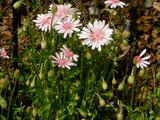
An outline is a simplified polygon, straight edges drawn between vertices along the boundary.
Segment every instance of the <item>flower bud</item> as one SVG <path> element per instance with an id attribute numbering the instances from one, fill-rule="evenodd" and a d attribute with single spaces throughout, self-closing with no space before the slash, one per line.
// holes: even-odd
<path id="1" fill-rule="evenodd" d="M 89 59 L 91 58 L 91 56 L 90 52 L 87 52 L 86 54 L 86 58 Z"/>
<path id="2" fill-rule="evenodd" d="M 26 82 L 26 86 L 29 86 L 30 85 L 30 81 L 28 79 Z"/>
<path id="3" fill-rule="evenodd" d="M 58 0 L 58 2 L 59 4 L 63 4 L 63 0 Z"/>
<path id="4" fill-rule="evenodd" d="M 54 70 L 50 69 L 52 70 L 49 70 L 48 75 L 49 78 L 53 77 L 54 73 Z"/>
<path id="5" fill-rule="evenodd" d="M 116 29 L 114 33 L 115 35 L 115 39 L 119 40 L 120 38 L 121 40 L 121 33 L 117 30 Z"/>
<path id="6" fill-rule="evenodd" d="M 130 36 L 130 32 L 126 31 L 123 31 L 122 36 L 125 40 L 126 39 Z"/>
<path id="7" fill-rule="evenodd" d="M 0 105 L 3 109 L 7 108 L 7 103 L 5 99 L 0 97 Z"/>
<path id="8" fill-rule="evenodd" d="M 118 113 L 117 118 L 117 120 L 123 120 L 123 114 L 122 113 Z"/>
<path id="9" fill-rule="evenodd" d="M 138 75 L 141 77 L 143 77 L 145 72 L 144 69 L 142 69 L 140 70 Z"/>
<path id="10" fill-rule="evenodd" d="M 22 4 L 22 2 L 20 0 L 18 1 L 13 4 L 13 8 L 16 9 L 20 8 Z"/>
<path id="11" fill-rule="evenodd" d="M 17 32 L 18 36 L 22 35 L 23 32 L 21 28 L 17 30 L 19 31 Z"/>
<path id="12" fill-rule="evenodd" d="M 99 100 L 99 104 L 103 107 L 105 105 L 105 101 L 101 98 Z"/>
<path id="13" fill-rule="evenodd" d="M 37 114 L 36 108 L 34 106 L 32 113 L 35 118 Z"/>
<path id="14" fill-rule="evenodd" d="M 20 76 L 20 70 L 18 69 L 16 69 L 14 73 L 14 76 L 17 80 Z"/>
<path id="15" fill-rule="evenodd" d="M 26 110 L 28 113 L 31 111 L 31 106 L 28 106 Z"/>
<path id="16" fill-rule="evenodd" d="M 45 49 L 47 45 L 46 42 L 47 41 L 41 41 L 41 48 L 44 49 Z"/>
<path id="17" fill-rule="evenodd" d="M 79 111 L 82 117 L 86 117 L 86 114 L 83 110 L 79 109 Z"/>
<path id="18" fill-rule="evenodd" d="M 113 77 L 112 82 L 113 85 L 116 85 L 117 83 L 117 79 L 116 81 L 115 77 Z"/>
<path id="19" fill-rule="evenodd" d="M 75 101 L 78 101 L 80 99 L 78 95 L 75 96 Z"/>
<path id="20" fill-rule="evenodd" d="M 134 76 L 132 75 L 131 74 L 128 78 L 128 82 L 129 84 L 133 84 L 134 82 Z"/>
<path id="21" fill-rule="evenodd" d="M 33 87 L 35 87 L 35 80 L 32 81 L 30 86 Z"/>
<path id="22" fill-rule="evenodd" d="M 118 89 L 120 91 L 122 91 L 124 87 L 124 83 L 120 83 L 122 84 L 119 84 Z"/>
<path id="23" fill-rule="evenodd" d="M 108 89 L 108 87 L 107 83 L 103 80 L 102 85 L 103 89 L 106 90 Z"/>
<path id="24" fill-rule="evenodd" d="M 54 15 L 57 11 L 57 5 L 53 5 L 51 10 Z"/>
<path id="25" fill-rule="evenodd" d="M 127 40 L 123 40 L 123 46 L 127 47 L 128 45 L 128 41 Z"/>
<path id="26" fill-rule="evenodd" d="M 49 95 L 49 91 L 48 87 L 45 91 L 45 95 L 48 96 Z"/>
<path id="27" fill-rule="evenodd" d="M 26 33 L 27 27 L 26 29 L 26 25 L 23 25 L 22 29 L 24 33 L 25 31 Z"/>
<path id="28" fill-rule="evenodd" d="M 160 70 L 156 75 L 156 79 L 160 80 Z"/>

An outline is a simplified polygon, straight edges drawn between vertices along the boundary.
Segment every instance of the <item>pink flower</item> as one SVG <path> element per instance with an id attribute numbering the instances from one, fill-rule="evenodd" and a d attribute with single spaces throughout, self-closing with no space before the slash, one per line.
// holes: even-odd
<path id="1" fill-rule="evenodd" d="M 32 21 L 35 22 L 37 27 L 43 31 L 45 31 L 45 32 L 49 30 L 50 32 L 51 28 L 51 27 L 55 23 L 52 23 L 52 24 L 51 26 L 51 24 L 53 14 L 50 12 L 47 14 L 38 14 L 37 18 L 35 18 L 37 19 Z"/>
<path id="2" fill-rule="evenodd" d="M 113 8 L 117 8 L 115 7 L 120 6 L 122 9 L 124 5 L 125 7 L 126 4 L 125 3 L 120 1 L 121 0 L 106 0 L 105 3 L 107 5 L 112 5 L 109 7 Z"/>
<path id="3" fill-rule="evenodd" d="M 150 56 L 145 57 L 141 58 L 146 52 L 146 49 L 144 49 L 140 54 L 139 56 L 135 56 L 133 61 L 136 65 L 138 69 L 140 66 L 143 70 L 144 67 L 148 67 L 146 66 L 151 64 L 147 61 L 146 60 L 150 59 Z"/>
<path id="4" fill-rule="evenodd" d="M 79 60 L 77 59 L 79 56 L 75 54 L 71 51 L 70 52 L 70 48 L 69 50 L 64 44 L 62 49 L 61 47 L 60 50 L 68 57 L 70 57 L 68 58 L 72 61 L 73 58 L 76 62 L 77 61 Z"/>
<path id="5" fill-rule="evenodd" d="M 50 62 L 58 64 L 58 67 L 66 68 L 65 67 L 69 69 L 70 69 L 70 66 L 76 66 L 76 64 L 75 64 L 71 61 L 70 61 L 66 55 L 62 52 L 61 51 L 59 55 L 56 51 L 56 57 L 54 56 L 50 56 L 55 60 Z"/>
<path id="6" fill-rule="evenodd" d="M 57 23 L 54 28 L 59 31 L 57 32 L 60 33 L 64 33 L 64 36 L 62 37 L 66 38 L 68 33 L 69 37 L 71 37 L 73 32 L 76 31 L 77 32 L 81 31 L 76 27 L 81 26 L 80 22 L 79 24 L 80 20 L 75 20 L 71 18 L 66 19 L 68 20 L 62 22 L 62 21 L 57 22 Z"/>
<path id="7" fill-rule="evenodd" d="M 9 57 L 6 52 L 4 48 L 1 48 L 0 51 L 0 57 L 6 58 L 10 58 Z"/>
<path id="8" fill-rule="evenodd" d="M 57 5 L 57 11 L 54 16 L 54 18 L 57 22 L 57 20 L 62 20 L 64 18 L 68 17 L 72 17 L 72 16 L 75 11 L 75 9 L 70 7 L 72 7 L 72 5 L 71 4 L 67 4 L 69 5 L 65 4 L 63 5 Z M 49 11 L 50 10 L 52 10 L 52 6 L 54 5 L 50 5 Z"/>
<path id="9" fill-rule="evenodd" d="M 92 46 L 92 49 L 98 48 L 98 51 L 101 51 L 101 46 L 106 45 L 108 45 L 109 41 L 114 39 L 111 38 L 111 36 L 113 32 L 113 30 L 109 28 L 109 27 L 108 23 L 107 25 L 105 25 L 105 21 L 103 20 L 104 21 L 99 21 L 99 23 L 96 19 L 95 22 L 93 24 L 89 22 L 86 29 L 86 27 L 83 27 L 83 28 L 80 34 L 78 34 L 80 40 L 81 39 L 85 39 L 83 43 L 81 44 L 84 45 Z"/>

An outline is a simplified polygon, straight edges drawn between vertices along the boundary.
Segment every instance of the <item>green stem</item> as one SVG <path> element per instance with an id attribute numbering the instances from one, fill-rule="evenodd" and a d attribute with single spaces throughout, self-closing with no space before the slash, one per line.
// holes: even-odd
<path id="1" fill-rule="evenodd" d="M 18 79 L 16 77 L 13 89 L 11 93 L 11 96 L 10 97 L 8 110 L 7 119 L 9 119 L 11 106 L 14 92 L 15 90 Z"/>
<path id="2" fill-rule="evenodd" d="M 135 83 L 136 70 L 136 67 L 134 66 L 132 70 L 132 74 L 134 77 L 134 81 L 132 85 L 132 94 L 130 107 L 132 108 L 133 105 L 134 95 L 135 90 L 134 89 L 136 81 Z"/>

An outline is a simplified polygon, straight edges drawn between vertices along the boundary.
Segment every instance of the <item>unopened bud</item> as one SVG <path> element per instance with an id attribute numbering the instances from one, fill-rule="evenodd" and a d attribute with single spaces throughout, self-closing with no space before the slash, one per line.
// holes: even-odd
<path id="1" fill-rule="evenodd" d="M 17 30 L 19 31 L 17 32 L 18 36 L 22 35 L 23 32 L 21 28 Z"/>
<path id="2" fill-rule="evenodd" d="M 30 81 L 28 79 L 26 82 L 26 86 L 29 86 L 30 85 Z"/>
<path id="3" fill-rule="evenodd" d="M 122 91 L 124 87 L 124 83 L 120 83 L 122 84 L 119 84 L 118 89 L 120 91 Z"/>
<path id="4" fill-rule="evenodd" d="M 103 89 L 106 90 L 108 89 L 108 87 L 107 83 L 103 80 L 102 85 Z"/>
<path id="5" fill-rule="evenodd" d="M 105 101 L 101 98 L 99 100 L 99 104 L 103 107 L 105 105 Z"/>
<path id="6" fill-rule="evenodd" d="M 144 75 L 144 71 L 145 73 L 144 69 L 142 69 L 140 70 L 138 75 L 141 77 L 145 76 Z"/>
<path id="7" fill-rule="evenodd" d="M 15 2 L 13 6 L 14 9 L 17 9 L 21 7 L 22 3 L 20 0 L 16 2 Z"/>
<path id="8" fill-rule="evenodd" d="M 34 106 L 32 113 L 35 118 L 37 114 L 36 108 Z"/>
<path id="9" fill-rule="evenodd" d="M 1 78 L 0 81 L 0 88 L 3 89 L 7 87 L 8 83 L 6 76 L 5 78 Z"/>
<path id="10" fill-rule="evenodd" d="M 117 83 L 117 79 L 116 81 L 115 77 L 113 77 L 112 82 L 113 85 L 116 85 Z"/>
<path id="11" fill-rule="evenodd" d="M 30 86 L 33 87 L 35 87 L 35 80 L 32 81 Z"/>
<path id="12" fill-rule="evenodd" d="M 52 70 L 49 70 L 48 75 L 49 78 L 53 77 L 54 73 L 54 70 L 50 69 Z"/>
<path id="13" fill-rule="evenodd" d="M 0 97 L 0 105 L 3 109 L 7 108 L 7 103 L 5 99 Z"/>
<path id="14" fill-rule="evenodd" d="M 127 40 L 123 40 L 123 46 L 127 47 L 128 45 L 128 41 Z"/>
<path id="15" fill-rule="evenodd" d="M 86 58 L 89 59 L 91 58 L 91 55 L 88 51 L 86 54 Z"/>
<path id="16" fill-rule="evenodd" d="M 86 114 L 83 110 L 79 109 L 79 111 L 82 117 L 86 117 Z"/>
<path id="17" fill-rule="evenodd" d="M 41 41 L 41 48 L 44 49 L 45 49 L 47 45 L 46 42 L 47 41 Z"/>
<path id="18" fill-rule="evenodd" d="M 26 110 L 28 112 L 32 111 L 31 110 L 31 106 L 28 106 Z"/>
<path id="19" fill-rule="evenodd" d="M 14 76 L 16 79 L 20 77 L 20 70 L 18 69 L 16 69 L 14 73 Z"/>
<path id="20" fill-rule="evenodd" d="M 80 99 L 78 95 L 75 96 L 75 101 L 78 101 Z"/>
<path id="21" fill-rule="evenodd" d="M 117 120 L 123 120 L 123 114 L 121 113 L 120 112 L 117 116 Z"/>
<path id="22" fill-rule="evenodd" d="M 160 70 L 156 75 L 156 79 L 160 80 Z"/>
<path id="23" fill-rule="evenodd" d="M 54 15 L 57 11 L 57 5 L 53 5 L 51 10 Z"/>
<path id="24" fill-rule="evenodd" d="M 131 74 L 128 78 L 128 82 L 129 84 L 133 84 L 134 82 L 134 76 L 132 75 Z"/>
<path id="25" fill-rule="evenodd" d="M 48 96 L 49 95 L 49 91 L 48 87 L 45 91 L 45 95 Z"/>
<path id="26" fill-rule="evenodd" d="M 125 40 L 126 39 L 130 36 L 130 32 L 126 31 L 123 31 L 122 36 Z"/>

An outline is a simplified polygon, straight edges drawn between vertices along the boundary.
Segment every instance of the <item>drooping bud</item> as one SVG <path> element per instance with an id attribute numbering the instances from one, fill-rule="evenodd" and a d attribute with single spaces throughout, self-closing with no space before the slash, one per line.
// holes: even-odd
<path id="1" fill-rule="evenodd" d="M 123 114 L 122 113 L 118 113 L 117 118 L 117 120 L 123 120 Z"/>
<path id="2" fill-rule="evenodd" d="M 143 77 L 145 72 L 144 69 L 142 69 L 140 70 L 138 75 L 141 77 Z"/>
<path id="3" fill-rule="evenodd" d="M 48 75 L 49 78 L 53 77 L 54 73 L 54 70 L 50 69 L 52 70 L 49 70 Z"/>
<path id="4" fill-rule="evenodd" d="M 91 58 L 91 56 L 90 52 L 87 52 L 86 54 L 86 58 L 89 59 Z"/>
<path id="5" fill-rule="evenodd" d="M 49 91 L 48 87 L 45 91 L 45 95 L 48 96 L 50 92 Z"/>
<path id="6" fill-rule="evenodd" d="M 18 1 L 13 4 L 13 8 L 16 9 L 20 8 L 22 4 L 22 2 L 20 0 Z"/>
<path id="7" fill-rule="evenodd" d="M 156 79 L 160 80 L 160 70 L 156 75 Z"/>
<path id="8" fill-rule="evenodd" d="M 130 32 L 129 32 L 125 30 L 124 32 L 123 30 L 122 36 L 125 40 L 126 39 L 130 37 Z"/>
<path id="9" fill-rule="evenodd" d="M 107 90 L 108 89 L 108 85 L 107 84 L 104 80 L 103 78 L 102 86 L 104 90 Z"/>
<path id="10" fill-rule="evenodd" d="M 33 109 L 32 113 L 35 118 L 37 114 L 36 108 L 34 106 Z"/>
<path id="11" fill-rule="evenodd" d="M 128 45 L 128 41 L 127 40 L 123 40 L 123 46 L 127 47 Z"/>
<path id="12" fill-rule="evenodd" d="M 116 81 L 115 77 L 113 77 L 112 82 L 113 85 L 116 85 L 117 83 L 117 79 Z"/>
<path id="13" fill-rule="evenodd" d="M 28 113 L 31 111 L 31 106 L 28 106 L 26 110 Z"/>
<path id="14" fill-rule="evenodd" d="M 18 69 L 16 69 L 14 73 L 14 76 L 17 80 L 20 76 L 20 70 Z"/>
<path id="15" fill-rule="evenodd" d="M 134 82 L 134 76 L 132 75 L 131 74 L 128 78 L 128 82 L 129 84 L 133 84 Z"/>
<path id="16" fill-rule="evenodd" d="M 0 98 L 0 105 L 3 109 L 7 108 L 7 103 L 5 99 L 1 97 Z"/>
<path id="17" fill-rule="evenodd" d="M 103 107 L 105 105 L 105 101 L 101 98 L 99 100 L 99 104 Z"/>
<path id="18" fill-rule="evenodd" d="M 23 31 L 21 28 L 17 30 L 19 31 L 17 32 L 18 36 L 22 35 Z"/>
<path id="19" fill-rule="evenodd" d="M 33 87 L 35 86 L 35 80 L 32 81 L 30 86 Z"/>
<path id="20" fill-rule="evenodd" d="M 80 99 L 78 95 L 75 96 L 75 101 L 78 101 Z"/>
<path id="21" fill-rule="evenodd" d="M 119 84 L 118 89 L 120 91 L 122 91 L 124 87 L 124 83 L 120 83 L 122 84 Z"/>
<path id="22" fill-rule="evenodd" d="M 45 49 L 47 45 L 46 42 L 47 41 L 41 41 L 41 48 L 44 49 Z"/>

